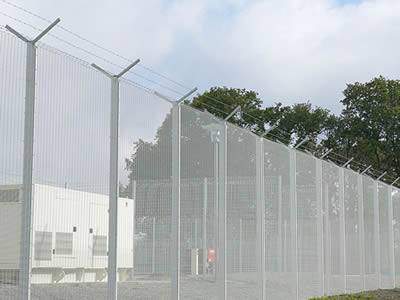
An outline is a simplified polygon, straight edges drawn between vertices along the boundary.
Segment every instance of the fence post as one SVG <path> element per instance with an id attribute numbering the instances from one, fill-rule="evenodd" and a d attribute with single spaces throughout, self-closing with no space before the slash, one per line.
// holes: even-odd
<path id="1" fill-rule="evenodd" d="M 363 290 L 365 290 L 365 249 L 366 251 L 365 246 L 364 223 L 364 207 L 363 202 L 364 204 L 363 185 L 363 179 L 362 175 L 359 175 L 357 179 L 358 199 L 358 206 L 359 228 L 359 237 L 360 259 L 360 274 L 362 278 L 363 286 Z"/>
<path id="2" fill-rule="evenodd" d="M 36 79 L 36 48 L 35 44 L 53 28 L 60 22 L 59 18 L 52 23 L 34 39 L 30 40 L 9 26 L 5 28 L 27 44 L 26 68 L 25 89 L 25 104 L 24 127 L 23 154 L 23 178 L 22 189 L 23 193 L 21 219 L 20 261 L 19 270 L 19 279 L 18 294 L 20 300 L 30 300 L 31 281 L 32 237 L 32 217 L 33 211 L 32 207 L 33 179 L 34 124 L 35 99 Z"/>
<path id="3" fill-rule="evenodd" d="M 326 245 L 324 250 L 325 252 L 325 287 L 325 292 L 328 296 L 330 293 L 330 289 L 331 271 L 332 257 L 332 253 L 331 248 L 332 250 L 331 239 L 330 209 L 329 192 L 329 186 L 327 182 L 325 185 L 324 193 L 325 209 L 325 245 Z"/>
<path id="4" fill-rule="evenodd" d="M 291 149 L 289 150 L 290 158 L 290 201 L 291 213 L 290 218 L 291 226 L 290 224 L 291 229 L 292 255 L 293 268 L 296 273 L 296 299 L 299 299 L 299 274 L 298 251 L 298 229 L 297 206 L 297 183 L 296 176 L 297 178 L 296 155 L 296 150 Z"/>
<path id="5" fill-rule="evenodd" d="M 216 278 L 218 289 L 218 299 L 223 300 L 227 299 L 227 288 L 226 284 L 227 268 L 226 246 L 227 242 L 227 208 L 226 204 L 227 200 L 226 198 L 227 190 L 227 123 L 226 121 L 222 123 L 222 128 L 219 133 L 218 152 L 218 198 L 218 236 L 216 262 Z"/>
<path id="6" fill-rule="evenodd" d="M 317 224 L 318 222 L 317 231 L 317 237 L 318 267 L 318 271 L 320 275 L 320 279 L 321 283 L 320 288 L 320 293 L 322 297 L 325 294 L 324 275 L 324 238 L 323 231 L 324 227 L 323 216 L 323 193 L 322 188 L 323 190 L 322 177 L 322 161 L 316 158 L 316 189 L 317 211 Z"/>
<path id="7" fill-rule="evenodd" d="M 156 271 L 155 272 L 156 250 L 156 217 L 154 216 L 152 220 L 152 274 L 154 275 Z"/>
<path id="8" fill-rule="evenodd" d="M 132 223 L 133 229 L 133 240 L 132 259 L 132 269 L 131 278 L 134 279 L 135 273 L 135 240 L 136 220 L 136 194 L 137 184 L 136 180 L 132 180 L 132 190 L 133 214 L 133 225 Z"/>
<path id="9" fill-rule="evenodd" d="M 256 264 L 257 271 L 259 299 L 266 299 L 265 282 L 265 237 L 265 192 L 264 161 L 265 154 L 264 149 L 264 138 L 258 138 L 256 145 L 256 218 L 257 222 L 256 233 Z"/>
<path id="10" fill-rule="evenodd" d="M 108 275 L 108 279 L 107 300 L 113 300 L 117 299 L 118 261 L 117 263 L 118 224 L 118 213 L 119 191 L 118 161 L 119 141 L 119 104 L 120 100 L 119 83 L 119 79 L 139 62 L 141 60 L 136 60 L 123 70 L 117 75 L 113 75 L 95 64 L 92 64 L 93 67 L 104 74 L 111 79 L 111 94 L 110 127 L 110 155 L 109 198 L 108 235 L 108 265 L 107 269 Z"/>
<path id="11" fill-rule="evenodd" d="M 395 271 L 394 250 L 394 240 L 393 219 L 393 215 L 394 217 L 393 210 L 393 200 L 392 198 L 393 188 L 392 186 L 388 186 L 388 223 L 389 229 L 388 227 L 389 239 L 389 245 L 390 257 L 391 267 L 390 265 L 391 270 L 392 282 L 392 287 L 395 288 Z"/>
<path id="12" fill-rule="evenodd" d="M 241 272 L 243 271 L 242 264 L 242 248 L 243 240 L 242 242 L 243 236 L 243 221 L 241 217 L 239 220 L 239 253 L 239 272 Z"/>
<path id="13" fill-rule="evenodd" d="M 171 291 L 171 299 L 179 299 L 180 283 L 180 217 L 180 188 L 181 174 L 180 175 L 181 164 L 181 108 L 179 103 L 174 103 L 172 110 L 172 217 L 172 221 L 171 225 L 172 237 L 171 260 L 171 284 L 172 282 Z"/>
<path id="14" fill-rule="evenodd" d="M 374 221 L 375 249 L 375 269 L 377 273 L 378 287 L 379 289 L 381 286 L 380 255 L 380 241 L 379 218 L 380 220 L 379 213 L 379 208 L 378 183 L 375 179 L 374 183 L 373 196 L 374 204 L 373 202 L 374 208 Z"/>
<path id="15" fill-rule="evenodd" d="M 282 175 L 278 176 L 278 234 L 277 238 L 278 248 L 278 270 L 279 272 L 283 272 L 283 256 L 284 258 L 283 249 L 284 249 L 282 243 L 282 228 L 283 224 L 282 219 L 283 208 L 282 203 Z"/>
<path id="16" fill-rule="evenodd" d="M 202 229 L 202 236 L 203 234 L 202 241 L 203 253 L 202 257 L 203 269 L 203 276 L 207 275 L 206 274 L 207 264 L 207 216 L 207 211 L 208 191 L 208 185 L 207 178 L 203 178 L 203 208 Z"/>
<path id="17" fill-rule="evenodd" d="M 341 263 L 341 267 L 343 274 L 343 280 L 344 292 L 348 291 L 347 290 L 347 266 L 346 249 L 346 245 L 345 222 L 345 201 L 344 192 L 345 188 L 344 173 L 344 168 L 340 167 L 339 170 L 339 187 L 340 219 L 339 225 L 340 239 L 340 248 L 342 260 Z"/>

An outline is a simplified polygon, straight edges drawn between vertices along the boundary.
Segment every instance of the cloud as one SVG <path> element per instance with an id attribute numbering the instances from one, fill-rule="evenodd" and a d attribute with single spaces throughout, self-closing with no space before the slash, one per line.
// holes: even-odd
<path id="1" fill-rule="evenodd" d="M 132 58 L 141 57 L 144 62 L 180 81 L 205 89 L 215 85 L 224 85 L 254 89 L 259 92 L 267 106 L 276 101 L 287 103 L 308 100 L 315 104 L 329 108 L 336 112 L 340 111 L 341 92 L 347 83 L 368 80 L 380 74 L 393 78 L 397 78 L 399 63 L 397 58 L 400 48 L 398 39 L 400 28 L 400 2 L 396 0 L 341 1 L 337 0 L 232 0 L 212 1 L 182 0 L 114 1 L 108 0 L 92 1 L 59 1 L 56 7 L 52 1 L 19 0 L 19 4 L 49 18 L 61 15 L 64 25 L 86 37 Z"/>

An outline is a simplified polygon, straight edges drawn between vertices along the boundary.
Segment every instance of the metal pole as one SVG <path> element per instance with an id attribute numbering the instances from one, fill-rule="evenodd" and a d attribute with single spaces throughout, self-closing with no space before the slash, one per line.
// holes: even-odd
<path id="1" fill-rule="evenodd" d="M 340 246 L 342 261 L 341 270 L 342 268 L 343 280 L 344 292 L 348 291 L 347 290 L 347 266 L 346 249 L 346 245 L 345 222 L 345 207 L 344 192 L 345 188 L 344 173 L 344 168 L 339 168 L 339 192 L 340 214 L 340 221 L 339 225 L 340 237 L 340 242 L 341 240 Z"/>
<path id="2" fill-rule="evenodd" d="M 380 240 L 379 219 L 379 207 L 378 186 L 378 182 L 374 180 L 373 198 L 374 204 L 373 202 L 374 212 L 374 222 L 375 248 L 375 266 L 377 277 L 378 284 L 378 288 L 382 287 L 381 286 L 380 263 Z"/>
<path id="3" fill-rule="evenodd" d="M 322 161 L 316 158 L 316 189 L 317 211 L 317 224 L 318 222 L 317 231 L 317 241 L 318 263 L 318 271 L 320 275 L 320 294 L 322 297 L 325 293 L 324 278 L 324 241 L 323 230 L 324 226 L 323 217 L 323 195 L 322 188 L 323 190 L 322 181 Z"/>
<path id="4" fill-rule="evenodd" d="M 256 239 L 256 253 L 257 270 L 258 291 L 259 295 L 258 299 L 266 299 L 265 274 L 265 258 L 266 254 L 265 247 L 265 196 L 264 163 L 264 159 L 265 155 L 264 150 L 264 140 L 265 139 L 261 138 L 257 139 L 256 148 L 256 209 L 257 230 Z"/>
<path id="5" fill-rule="evenodd" d="M 172 111 L 172 219 L 171 227 L 172 235 L 171 262 L 171 299 L 180 299 L 180 250 L 181 252 L 180 245 L 180 193 L 181 173 L 180 175 L 181 163 L 181 109 L 180 104 L 177 102 L 173 104 Z"/>
<path id="6" fill-rule="evenodd" d="M 32 229 L 33 201 L 32 197 L 33 193 L 33 170 L 34 130 L 35 95 L 36 81 L 36 48 L 35 43 L 37 42 L 55 26 L 61 21 L 58 18 L 44 30 L 33 40 L 28 39 L 14 29 L 7 25 L 6 28 L 8 30 L 26 43 L 27 47 L 25 89 L 25 113 L 24 120 L 23 165 L 22 201 L 21 226 L 20 256 L 19 269 L 18 298 L 21 300 L 30 300 L 31 289 L 32 237 Z"/>
<path id="7" fill-rule="evenodd" d="M 216 273 L 216 278 L 218 289 L 218 299 L 223 300 L 227 299 L 227 262 L 226 251 L 227 237 L 226 239 L 227 231 L 227 208 L 226 204 L 227 200 L 226 198 L 227 180 L 227 123 L 223 121 L 220 133 L 220 138 L 218 148 L 218 198 L 218 233 Z"/>
<path id="8" fill-rule="evenodd" d="M 364 207 L 363 202 L 364 204 L 363 185 L 363 179 L 362 175 L 359 175 L 357 179 L 358 199 L 358 207 L 359 229 L 359 238 L 360 260 L 360 273 L 363 284 L 363 290 L 367 289 L 366 288 L 365 283 L 365 250 L 366 252 L 365 245 L 364 220 Z"/>
<path id="9" fill-rule="evenodd" d="M 389 229 L 388 227 L 389 239 L 389 245 L 391 268 L 392 283 L 392 287 L 395 288 L 395 271 L 394 250 L 394 240 L 393 219 L 393 215 L 394 217 L 393 210 L 393 198 L 392 200 L 393 187 L 389 185 L 388 190 L 388 223 Z"/>
<path id="10" fill-rule="evenodd" d="M 132 193 L 133 211 L 133 246 L 132 253 L 133 257 L 132 264 L 132 273 L 131 275 L 133 281 L 135 274 L 135 239 L 136 221 L 136 193 L 137 185 L 136 180 L 133 180 L 132 183 Z"/>
<path id="11" fill-rule="evenodd" d="M 113 300 L 117 299 L 117 254 L 118 232 L 118 208 L 119 190 L 118 161 L 118 155 L 119 121 L 119 78 L 113 77 L 111 81 L 111 107 L 110 130 L 110 162 L 109 209 L 109 225 L 108 232 L 109 236 L 108 253 L 108 289 L 107 291 L 109 300 Z"/>
<path id="12" fill-rule="evenodd" d="M 296 294 L 295 299 L 299 299 L 299 274 L 298 251 L 298 229 L 297 206 L 297 186 L 296 155 L 296 151 L 291 149 L 289 150 L 290 158 L 290 207 L 291 205 L 290 214 L 290 225 L 292 249 L 292 261 L 294 265 L 293 268 L 296 273 Z"/>
<path id="13" fill-rule="evenodd" d="M 156 271 L 155 270 L 156 252 L 156 219 L 157 218 L 153 217 L 152 224 L 152 274 L 154 275 Z"/>
<path id="14" fill-rule="evenodd" d="M 326 259 L 325 260 L 325 268 L 326 272 L 325 277 L 326 277 L 325 282 L 325 294 L 328 295 L 330 294 L 331 266 L 332 260 L 331 242 L 330 213 L 329 206 L 330 208 L 329 193 L 329 186 L 327 182 L 325 185 L 324 199 L 325 203 L 325 222 L 326 226 L 325 241 L 326 245 L 325 250 Z"/>
<path id="15" fill-rule="evenodd" d="M 202 258 L 203 264 L 203 273 L 204 277 L 206 275 L 207 263 L 207 211 L 208 191 L 208 185 L 207 178 L 204 178 L 203 183 L 203 211 L 202 228 L 203 226 L 202 232 L 203 236 L 202 240 L 203 252 Z"/>
<path id="16" fill-rule="evenodd" d="M 278 176 L 278 235 L 277 239 L 278 247 L 278 271 L 282 272 L 282 268 L 283 268 L 282 264 L 283 260 L 282 241 L 282 225 L 283 227 L 282 216 L 283 211 L 282 202 L 282 176 Z"/>
<path id="17" fill-rule="evenodd" d="M 242 241 L 242 228 L 243 224 L 242 219 L 241 217 L 239 220 L 239 272 L 242 272 Z"/>
<path id="18" fill-rule="evenodd" d="M 119 84 L 119 78 L 122 76 L 137 64 L 138 64 L 140 60 L 136 60 L 117 75 L 111 75 L 111 74 L 95 64 L 92 64 L 93 67 L 104 74 L 111 79 L 111 88 L 110 133 L 110 159 L 109 196 L 109 208 L 108 231 L 108 279 L 107 300 L 117 300 L 118 262 L 117 258 L 118 256 L 117 250 L 118 244 L 118 213 L 119 191 L 118 159 L 119 145 L 119 105 L 120 101 Z"/>
<path id="19" fill-rule="evenodd" d="M 380 240 L 379 223 L 379 207 L 378 186 L 378 182 L 374 180 L 374 189 L 373 193 L 374 201 L 374 224 L 375 246 L 375 269 L 377 277 L 378 283 L 378 288 L 382 287 L 381 286 L 381 266 L 380 262 L 381 256 Z"/>

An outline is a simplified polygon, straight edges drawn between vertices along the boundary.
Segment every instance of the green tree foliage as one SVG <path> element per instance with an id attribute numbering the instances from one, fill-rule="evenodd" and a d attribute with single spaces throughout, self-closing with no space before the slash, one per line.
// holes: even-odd
<path id="1" fill-rule="evenodd" d="M 292 145 L 296 144 L 307 136 L 310 140 L 305 146 L 317 154 L 331 149 L 343 156 L 343 159 L 353 157 L 357 160 L 381 170 L 387 170 L 393 177 L 400 174 L 400 81 L 387 79 L 380 77 L 365 83 L 348 84 L 344 91 L 343 108 L 342 113 L 338 116 L 323 108 L 313 106 L 309 103 L 301 103 L 290 106 L 285 106 L 279 103 L 263 108 L 263 103 L 256 92 L 243 89 L 220 87 L 214 87 L 186 103 L 199 110 L 205 110 L 223 120 L 234 108 L 240 105 L 243 113 L 239 116 L 234 116 L 230 121 L 257 134 L 261 134 L 272 125 L 279 125 L 269 133 L 268 138 Z M 132 155 L 126 159 L 126 167 L 130 172 L 131 179 L 138 179 L 139 173 L 142 178 L 151 179 L 170 178 L 170 161 L 165 160 L 165 152 L 171 147 L 171 118 L 170 113 L 158 130 L 155 143 L 151 143 L 140 140 L 135 143 Z M 199 178 L 209 176 L 208 170 L 212 170 L 212 165 L 199 165 L 198 161 L 186 155 L 200 151 L 191 151 L 191 148 L 209 152 L 213 150 L 210 144 L 211 133 L 209 128 L 215 126 L 214 121 L 196 117 L 196 111 L 186 112 L 187 117 L 182 117 L 182 132 L 185 137 L 182 141 L 182 159 L 187 161 L 183 165 L 188 166 L 182 172 L 182 176 L 197 174 Z M 244 138 L 245 134 L 239 130 L 235 132 L 242 147 L 234 147 L 235 151 L 244 151 L 251 146 Z M 164 162 L 161 169 L 150 165 L 160 160 Z M 124 189 L 124 193 L 128 193 L 131 189 L 130 185 Z M 240 157 L 241 153 L 235 153 L 236 157 Z M 248 171 L 242 170 L 244 175 Z"/>

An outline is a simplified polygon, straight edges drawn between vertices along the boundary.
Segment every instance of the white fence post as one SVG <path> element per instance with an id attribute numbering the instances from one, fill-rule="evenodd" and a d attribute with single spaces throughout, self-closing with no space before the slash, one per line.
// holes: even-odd
<path id="1" fill-rule="evenodd" d="M 278 235 L 277 239 L 278 247 L 278 272 L 282 272 L 282 274 L 285 270 L 283 267 L 283 261 L 284 256 L 283 249 L 287 249 L 283 247 L 282 241 L 283 233 L 282 229 L 283 225 L 283 220 L 282 216 L 283 212 L 282 193 L 282 176 L 278 176 Z"/>
<path id="2" fill-rule="evenodd" d="M 362 279 L 363 285 L 363 289 L 364 291 L 366 287 L 365 282 L 365 243 L 364 222 L 364 205 L 363 184 L 363 179 L 362 175 L 358 175 L 357 181 L 358 197 L 358 207 L 359 229 L 359 237 L 360 259 L 360 275 Z"/>
<path id="3" fill-rule="evenodd" d="M 8 25 L 5 28 L 26 43 L 27 47 L 25 89 L 25 105 L 24 126 L 23 159 L 23 178 L 22 189 L 23 193 L 21 219 L 20 261 L 19 270 L 19 276 L 18 295 L 20 300 L 30 300 L 31 281 L 32 237 L 32 223 L 33 205 L 32 201 L 33 183 L 33 173 L 34 127 L 35 123 L 34 119 L 35 103 L 36 77 L 36 48 L 35 44 L 55 26 L 60 22 L 59 17 L 43 31 L 33 40 L 28 39 Z"/>
<path id="4" fill-rule="evenodd" d="M 341 269 L 343 273 L 343 280 L 344 292 L 348 291 L 347 290 L 347 266 L 346 249 L 346 245 L 345 222 L 345 200 L 344 193 L 345 187 L 344 172 L 344 168 L 340 167 L 339 170 L 339 189 L 340 221 L 339 225 L 340 239 L 340 250 L 342 259 L 341 263 Z"/>
<path id="5" fill-rule="evenodd" d="M 323 216 L 323 195 L 322 188 L 323 190 L 322 179 L 322 161 L 316 158 L 316 189 L 317 211 L 317 224 L 318 222 L 317 231 L 317 237 L 318 267 L 318 271 L 320 275 L 320 294 L 321 296 L 325 294 L 324 277 L 324 242 L 323 231 L 324 227 Z"/>
<path id="6" fill-rule="evenodd" d="M 207 217 L 208 187 L 208 183 L 207 178 L 204 178 L 203 183 L 203 208 L 202 229 L 202 243 L 203 253 L 202 257 L 203 269 L 203 276 L 207 275 L 206 274 L 207 264 Z"/>
<path id="7" fill-rule="evenodd" d="M 180 186 L 181 176 L 180 172 L 181 166 L 181 108 L 179 103 L 174 103 L 172 110 L 172 214 L 171 229 L 172 233 L 171 264 L 171 299 L 179 299 L 180 283 L 180 210 Z"/>
<path id="8" fill-rule="evenodd" d="M 218 299 L 223 300 L 227 299 L 227 259 L 226 255 L 227 233 L 227 208 L 226 204 L 227 200 L 226 198 L 227 190 L 227 123 L 224 121 L 221 125 L 221 129 L 219 133 L 218 152 L 218 202 L 218 234 L 216 260 L 216 277 L 218 292 Z"/>
<path id="9" fill-rule="evenodd" d="M 325 240 L 325 245 L 324 249 L 325 253 L 325 265 L 324 263 L 325 269 L 325 292 L 326 294 L 330 294 L 331 269 L 332 259 L 332 255 L 331 232 L 330 215 L 330 211 L 329 190 L 328 185 L 326 182 L 324 191 L 325 211 L 325 236 L 324 234 Z"/>
<path id="10" fill-rule="evenodd" d="M 264 138 L 258 138 L 256 145 L 256 221 L 256 262 L 258 285 L 258 299 L 266 299 L 265 282 L 265 255 L 266 254 L 265 249 L 265 187 L 264 164 L 264 159 L 265 155 L 264 150 Z"/>
<path id="11" fill-rule="evenodd" d="M 119 140 L 119 104 L 120 100 L 119 85 L 119 79 L 139 62 L 141 60 L 136 60 L 123 70 L 117 75 L 113 75 L 95 64 L 92 64 L 93 67 L 104 74 L 111 79 L 111 94 L 110 127 L 110 159 L 109 164 L 110 168 L 109 185 L 109 203 L 108 236 L 108 265 L 107 269 L 108 275 L 108 279 L 107 300 L 113 300 L 117 299 L 118 262 L 117 259 L 118 227 L 118 212 L 119 190 L 118 162 Z"/>
<path id="12" fill-rule="evenodd" d="M 392 287 L 395 288 L 395 266 L 394 247 L 394 240 L 393 219 L 393 215 L 394 217 L 393 210 L 393 199 L 392 195 L 393 191 L 393 187 L 392 186 L 388 186 L 388 223 L 389 229 L 388 227 L 389 238 L 389 242 L 390 260 L 391 264 L 390 268 L 392 279 Z"/>
<path id="13" fill-rule="evenodd" d="M 156 271 L 155 267 L 156 265 L 156 217 L 154 216 L 152 220 L 152 274 L 154 275 Z"/>
<path id="14" fill-rule="evenodd" d="M 380 240 L 379 219 L 379 209 L 378 182 L 374 180 L 373 198 L 374 204 L 373 202 L 374 214 L 374 225 L 375 247 L 375 268 L 377 276 L 378 286 L 378 288 L 381 288 L 381 283 L 380 256 Z"/>
<path id="15" fill-rule="evenodd" d="M 290 158 L 290 202 L 291 212 L 290 219 L 292 250 L 292 258 L 293 268 L 296 273 L 296 299 L 299 299 L 299 275 L 298 248 L 298 233 L 297 202 L 297 179 L 296 154 L 296 150 L 291 149 L 289 150 Z"/>
<path id="16" fill-rule="evenodd" d="M 132 183 L 132 189 L 133 213 L 133 225 L 132 223 L 133 229 L 133 240 L 132 259 L 132 269 L 131 278 L 134 279 L 135 273 L 135 240 L 136 220 L 136 204 L 137 206 L 136 199 L 137 184 L 136 180 L 133 180 Z"/>

